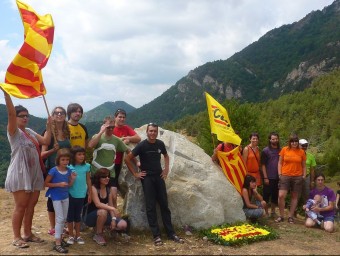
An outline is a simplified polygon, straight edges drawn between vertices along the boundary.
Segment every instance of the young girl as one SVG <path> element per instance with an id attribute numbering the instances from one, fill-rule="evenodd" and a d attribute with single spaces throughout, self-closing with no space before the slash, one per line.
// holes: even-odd
<path id="1" fill-rule="evenodd" d="M 244 203 L 243 210 L 247 218 L 248 218 L 253 221 L 265 215 L 267 208 L 266 202 L 264 201 L 262 197 L 256 190 L 256 178 L 250 175 L 246 175 L 244 180 L 244 184 L 242 190 L 242 198 Z"/>
<path id="2" fill-rule="evenodd" d="M 56 137 L 52 136 L 51 141 L 49 145 L 43 145 L 41 151 L 41 157 L 46 160 L 45 164 L 48 171 L 56 165 L 55 161 L 58 149 L 65 148 L 71 148 L 70 139 L 70 131 L 68 127 L 68 123 L 66 120 L 66 110 L 60 106 L 56 106 L 52 111 L 51 116 L 53 117 L 52 126 L 52 130 L 55 136 Z M 47 204 L 47 208 L 50 225 L 50 229 L 48 230 L 48 234 L 54 236 L 55 232 L 55 214 L 52 201 L 50 197 L 48 197 Z"/>
<path id="3" fill-rule="evenodd" d="M 89 191 L 88 196 L 88 203 L 92 202 L 91 189 L 90 168 L 90 164 L 85 163 L 85 148 L 78 146 L 74 146 L 71 150 L 72 156 L 71 165 L 69 166 L 77 175 L 77 177 L 73 184 L 69 189 L 69 206 L 67 218 L 68 227 L 69 235 L 68 244 L 74 244 L 75 241 L 79 244 L 84 244 L 84 240 L 80 237 L 81 215 L 82 208 L 83 208 L 87 190 Z M 75 231 L 75 237 L 74 234 L 74 229 Z"/>
<path id="4" fill-rule="evenodd" d="M 65 148 L 58 150 L 56 160 L 56 166 L 51 169 L 50 170 L 45 180 L 45 186 L 49 188 L 46 193 L 46 197 L 51 197 L 53 205 L 55 212 L 56 223 L 55 228 L 55 245 L 53 249 L 60 253 L 67 253 L 68 251 L 62 244 L 62 235 L 67 215 L 69 203 L 69 188 L 73 183 L 76 177 L 76 173 L 72 172 L 68 166 L 70 159 L 70 151 Z"/>

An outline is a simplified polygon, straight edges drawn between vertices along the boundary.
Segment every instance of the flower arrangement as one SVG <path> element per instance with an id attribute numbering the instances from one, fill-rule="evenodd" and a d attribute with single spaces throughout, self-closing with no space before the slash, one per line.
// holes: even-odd
<path id="1" fill-rule="evenodd" d="M 227 245 L 239 245 L 246 244 L 258 241 L 268 240 L 272 240 L 278 238 L 277 233 L 269 227 L 265 226 L 261 226 L 257 224 L 251 225 L 247 223 L 240 223 L 232 225 L 227 224 L 220 226 L 214 226 L 208 230 L 204 230 L 203 233 L 208 239 L 218 244 Z"/>

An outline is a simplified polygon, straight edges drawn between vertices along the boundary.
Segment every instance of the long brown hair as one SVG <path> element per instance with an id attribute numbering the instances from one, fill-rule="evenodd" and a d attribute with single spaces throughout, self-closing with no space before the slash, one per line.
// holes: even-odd
<path id="1" fill-rule="evenodd" d="M 62 134 L 65 139 L 69 139 L 70 137 L 70 132 L 69 128 L 68 123 L 66 120 L 66 111 L 63 107 L 59 106 L 58 106 L 53 109 L 51 115 L 52 113 L 52 117 L 57 109 L 61 109 L 64 115 L 65 115 L 65 119 L 62 128 Z M 52 125 L 52 129 L 54 129 L 54 133 L 57 138 L 58 136 L 58 131 L 57 129 L 55 120 L 53 120 Z"/>
<path id="2" fill-rule="evenodd" d="M 106 168 L 102 168 L 98 169 L 94 175 L 93 183 L 93 187 L 94 186 L 99 189 L 100 187 L 100 178 L 104 176 L 109 176 L 110 174 L 109 170 Z"/>
<path id="3" fill-rule="evenodd" d="M 291 134 L 289 138 L 288 144 L 288 148 L 291 149 L 292 147 L 291 146 L 291 142 L 295 141 L 299 142 L 299 139 L 297 134 Z"/>

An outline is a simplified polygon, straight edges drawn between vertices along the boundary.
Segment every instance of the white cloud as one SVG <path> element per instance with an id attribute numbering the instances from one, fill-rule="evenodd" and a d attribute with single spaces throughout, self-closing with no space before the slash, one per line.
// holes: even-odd
<path id="1" fill-rule="evenodd" d="M 50 109 L 59 104 L 65 106 L 72 102 L 79 102 L 87 111 L 106 101 L 123 100 L 136 107 L 142 106 L 161 94 L 191 70 L 209 61 L 228 58 L 259 38 L 273 28 L 299 20 L 313 10 L 321 9 L 332 2 L 331 0 L 319 1 L 320 0 L 278 1 L 266 0 L 262 1 L 248 0 L 147 0 L 100 0 L 71 0 L 44 0 L 26 0 L 40 15 L 51 13 L 55 24 L 55 36 L 53 50 L 49 62 L 43 71 L 44 81 L 48 91 L 46 98 Z M 1 0 L 0 25 L 10 20 L 6 27 L 0 29 L 0 76 L 4 78 L 7 67 L 22 44 L 23 36 L 21 20 L 14 0 Z M 46 116 L 41 99 L 14 100 L 28 107 L 33 115 Z"/>

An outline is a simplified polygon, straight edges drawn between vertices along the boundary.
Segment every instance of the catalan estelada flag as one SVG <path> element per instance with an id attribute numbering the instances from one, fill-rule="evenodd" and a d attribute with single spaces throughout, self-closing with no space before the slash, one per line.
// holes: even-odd
<path id="1" fill-rule="evenodd" d="M 18 0 L 16 2 L 23 22 L 24 30 L 24 42 L 21 48 L 9 66 L 6 73 L 5 82 L 0 84 L 1 87 L 9 94 L 18 98 L 31 98 L 47 94 L 43 81 L 41 70 L 46 65 L 52 50 L 54 31 L 54 26 L 52 18 L 50 14 L 42 16 L 38 15 L 30 6 Z"/>
<path id="2" fill-rule="evenodd" d="M 228 179 L 234 186 L 239 193 L 241 194 L 243 184 L 246 173 L 246 167 L 244 163 L 241 155 L 239 151 L 239 146 L 237 147 L 231 151 L 227 152 L 217 151 L 217 156 L 219 160 L 219 162 L 225 175 Z"/>
<path id="3" fill-rule="evenodd" d="M 228 114 L 225 108 L 215 100 L 212 96 L 207 93 L 204 94 L 206 94 L 206 98 L 209 117 L 210 120 L 211 132 L 212 133 L 216 134 L 218 139 L 219 140 L 223 142 L 228 142 L 236 145 L 240 145 L 241 141 L 241 139 L 234 131 L 232 127 L 229 119 Z"/>

